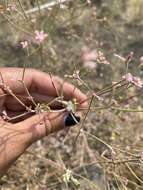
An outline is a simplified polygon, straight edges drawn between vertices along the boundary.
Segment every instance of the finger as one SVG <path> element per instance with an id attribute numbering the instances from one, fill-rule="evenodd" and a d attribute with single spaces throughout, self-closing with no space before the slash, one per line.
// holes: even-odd
<path id="1" fill-rule="evenodd" d="M 32 97 L 33 97 L 35 102 L 38 103 L 43 103 L 48 105 L 48 107 L 49 105 L 51 109 L 58 109 L 63 108 L 63 105 L 58 101 L 58 97 L 52 97 L 45 95 L 37 93 L 31 93 Z"/>
<path id="2" fill-rule="evenodd" d="M 19 94 L 21 95 L 26 92 L 25 87 L 26 85 L 26 88 L 29 89 L 31 85 L 32 79 L 32 74 L 30 73 L 34 73 L 33 69 L 26 69 L 24 73 L 24 68 L 9 68 L 5 67 L 7 68 L 1 68 L 0 70 L 1 74 L 1 78 L 2 82 L 1 80 L 2 84 L 4 82 L 5 87 L 9 87 L 7 88 L 9 89 L 15 94 Z M 23 80 L 25 85 L 25 86 L 24 86 L 22 82 L 22 78 Z M 7 92 L 6 88 L 5 90 L 4 88 L 5 92 Z M 24 75 L 24 80 L 23 77 L 23 73 Z"/>
<path id="3" fill-rule="evenodd" d="M 5 101 L 5 105 L 7 109 L 7 110 L 14 111 L 19 112 L 17 111 L 22 111 L 26 110 L 26 107 L 35 106 L 35 104 L 40 103 L 44 103 L 49 105 L 51 109 L 58 109 L 62 108 L 62 104 L 57 101 L 56 100 L 54 97 L 50 97 L 46 95 L 35 93 L 31 93 L 31 98 L 34 100 L 32 101 L 27 95 L 23 96 L 17 96 L 19 100 L 18 102 L 15 98 L 14 98 L 10 96 L 7 96 L 6 103 Z"/>
<path id="4" fill-rule="evenodd" d="M 7 95 L 5 103 L 5 105 L 7 109 L 7 110 L 16 111 L 22 111 L 26 110 L 26 108 L 33 105 L 33 103 L 29 97 L 27 96 L 29 95 L 17 95 L 17 99 L 12 96 L 8 95 Z"/>
<path id="5" fill-rule="evenodd" d="M 7 121 L 11 123 L 17 123 L 22 121 L 32 116 L 33 115 L 35 114 L 30 112 L 24 111 L 17 111 L 19 112 L 11 111 L 7 111 L 6 114 L 7 112 L 7 116 L 2 117 Z"/>
<path id="6" fill-rule="evenodd" d="M 35 115 L 29 118 L 22 122 L 18 123 L 18 125 L 20 125 L 29 130 L 30 133 L 31 131 L 33 135 L 33 139 L 37 140 L 38 139 L 45 136 L 50 134 L 51 133 L 55 132 L 64 128 L 69 127 L 76 124 L 80 121 L 80 117 L 78 116 L 74 116 L 75 118 L 75 120 L 72 116 L 72 115 L 66 112 L 62 112 L 56 111 L 58 112 L 44 113 Z"/>
<path id="7" fill-rule="evenodd" d="M 58 77 L 52 76 L 51 78 L 51 76 L 47 74 L 42 72 L 36 71 L 37 72 L 33 73 L 32 83 L 31 86 L 30 91 L 34 93 L 34 92 L 45 95 L 56 97 L 57 97 L 59 93 L 60 95 L 62 90 L 63 94 L 63 95 L 66 100 L 71 100 L 69 99 L 75 98 L 79 103 L 79 105 L 81 101 L 82 103 L 81 107 L 83 107 L 87 106 L 87 101 L 83 101 L 87 99 L 86 95 L 82 93 L 79 89 L 74 86 L 73 85 L 66 82 L 62 82 L 64 81 Z"/>
<path id="8" fill-rule="evenodd" d="M 81 107 L 87 107 L 87 104 L 86 97 L 80 90 L 76 88 L 72 85 L 66 82 L 64 82 L 58 77 L 52 76 L 52 77 L 48 74 L 38 71 L 34 69 L 26 69 L 24 77 L 24 82 L 27 89 L 28 90 L 29 90 L 31 94 L 32 92 L 35 93 L 39 94 L 53 97 L 57 97 L 60 92 L 63 91 L 63 95 L 66 100 L 73 99 L 71 98 L 76 98 L 79 104 L 82 102 Z M 14 94 L 19 95 L 25 95 L 26 91 L 26 90 L 23 84 L 18 80 L 22 80 L 23 70 L 22 68 L 2 68 L 1 71 L 4 81 L 5 84 L 11 89 Z M 13 76 L 16 76 L 16 81 L 13 80 Z M 5 101 L 7 102 L 7 97 Z M 47 102 L 49 101 L 47 97 Z M 20 108 L 17 109 L 21 109 L 21 105 Z M 13 106 L 8 106 L 11 107 Z"/>

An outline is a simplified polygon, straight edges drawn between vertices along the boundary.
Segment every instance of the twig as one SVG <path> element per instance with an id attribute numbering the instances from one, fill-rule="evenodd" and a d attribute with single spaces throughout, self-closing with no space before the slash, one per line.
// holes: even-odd
<path id="1" fill-rule="evenodd" d="M 62 4 L 62 3 L 70 1 L 71 0 L 57 0 L 59 1 L 55 1 L 44 4 L 39 6 L 26 11 L 25 10 L 26 14 L 29 14 L 39 11 L 39 9 L 40 7 L 40 10 L 47 9 L 53 7 L 55 5 Z"/>
<path id="2" fill-rule="evenodd" d="M 87 111 L 83 120 L 81 124 L 80 128 L 76 137 L 74 141 L 74 145 L 75 143 L 76 142 L 78 137 L 80 134 L 80 132 L 83 127 L 88 114 L 90 111 L 91 106 L 94 98 L 95 97 L 94 94 L 93 94 L 90 101 Z"/>

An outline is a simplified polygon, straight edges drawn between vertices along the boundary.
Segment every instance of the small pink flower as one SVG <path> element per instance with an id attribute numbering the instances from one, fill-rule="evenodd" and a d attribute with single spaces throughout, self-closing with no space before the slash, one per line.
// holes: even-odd
<path id="1" fill-rule="evenodd" d="M 110 64 L 106 59 L 103 53 L 104 52 L 98 51 L 98 55 L 97 62 L 108 65 L 109 64 Z"/>
<path id="2" fill-rule="evenodd" d="M 46 33 L 45 34 L 43 30 L 41 31 L 36 30 L 35 33 L 35 39 L 38 44 L 40 44 L 46 39 L 48 35 Z"/>
<path id="3" fill-rule="evenodd" d="M 28 46 L 28 41 L 23 41 L 19 44 L 21 44 L 23 49 L 27 48 Z"/>
<path id="4" fill-rule="evenodd" d="M 139 77 L 133 77 L 133 82 L 132 83 L 136 86 L 140 88 L 142 88 L 143 84 L 143 83 Z"/>
<path id="5" fill-rule="evenodd" d="M 9 4 L 7 8 L 7 11 L 16 11 L 17 9 L 16 3 L 12 2 L 14 3 Z"/>
<path id="6" fill-rule="evenodd" d="M 91 0 L 87 0 L 87 3 L 90 4 L 91 4 Z"/>
<path id="7" fill-rule="evenodd" d="M 134 76 L 130 73 L 128 73 L 121 78 L 125 79 L 127 82 L 131 83 L 136 86 L 140 88 L 142 88 L 143 84 L 143 83 L 139 77 Z"/>
<path id="8" fill-rule="evenodd" d="M 134 52 L 130 52 L 127 57 L 125 62 L 128 63 L 131 61 L 132 61 L 134 54 Z"/>
<path id="9" fill-rule="evenodd" d="M 84 66 L 89 68 L 92 69 L 96 68 L 96 63 L 106 64 L 110 64 L 106 59 L 102 52 L 100 51 L 94 50 L 96 49 L 91 49 L 85 46 L 85 47 L 82 48 L 81 53 L 81 58 L 83 62 Z"/>
<path id="10" fill-rule="evenodd" d="M 130 73 L 128 73 L 121 78 L 126 79 L 126 81 L 130 83 L 131 82 L 133 82 L 133 75 Z"/>

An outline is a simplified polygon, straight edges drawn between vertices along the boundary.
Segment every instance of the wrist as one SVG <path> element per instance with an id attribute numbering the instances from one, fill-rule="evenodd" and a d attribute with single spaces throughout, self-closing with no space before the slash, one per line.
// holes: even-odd
<path id="1" fill-rule="evenodd" d="M 3 139 L 1 140 L 0 151 L 1 155 L 0 156 L 0 176 L 1 176 L 6 173 L 6 172 L 9 168 L 24 152 L 31 144 L 40 138 L 40 135 L 35 131 L 27 129 L 21 126 L 13 126 L 10 124 L 5 123 L 3 124 L 4 123 L 0 124 L 0 139 Z"/>

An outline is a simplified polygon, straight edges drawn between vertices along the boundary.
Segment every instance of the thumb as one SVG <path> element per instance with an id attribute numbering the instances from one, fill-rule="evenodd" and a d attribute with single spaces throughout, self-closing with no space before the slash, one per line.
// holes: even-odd
<path id="1" fill-rule="evenodd" d="M 66 128 L 76 124 L 80 122 L 80 118 L 79 116 L 75 116 L 75 114 L 67 113 L 69 112 L 53 111 L 55 112 L 46 113 L 48 112 L 44 113 L 37 114 L 27 119 L 22 122 L 20 122 L 22 126 L 26 129 L 27 128 L 29 132 L 32 132 L 32 136 L 34 141 L 39 139 L 50 134 L 51 133 L 55 132 L 64 128 Z"/>

